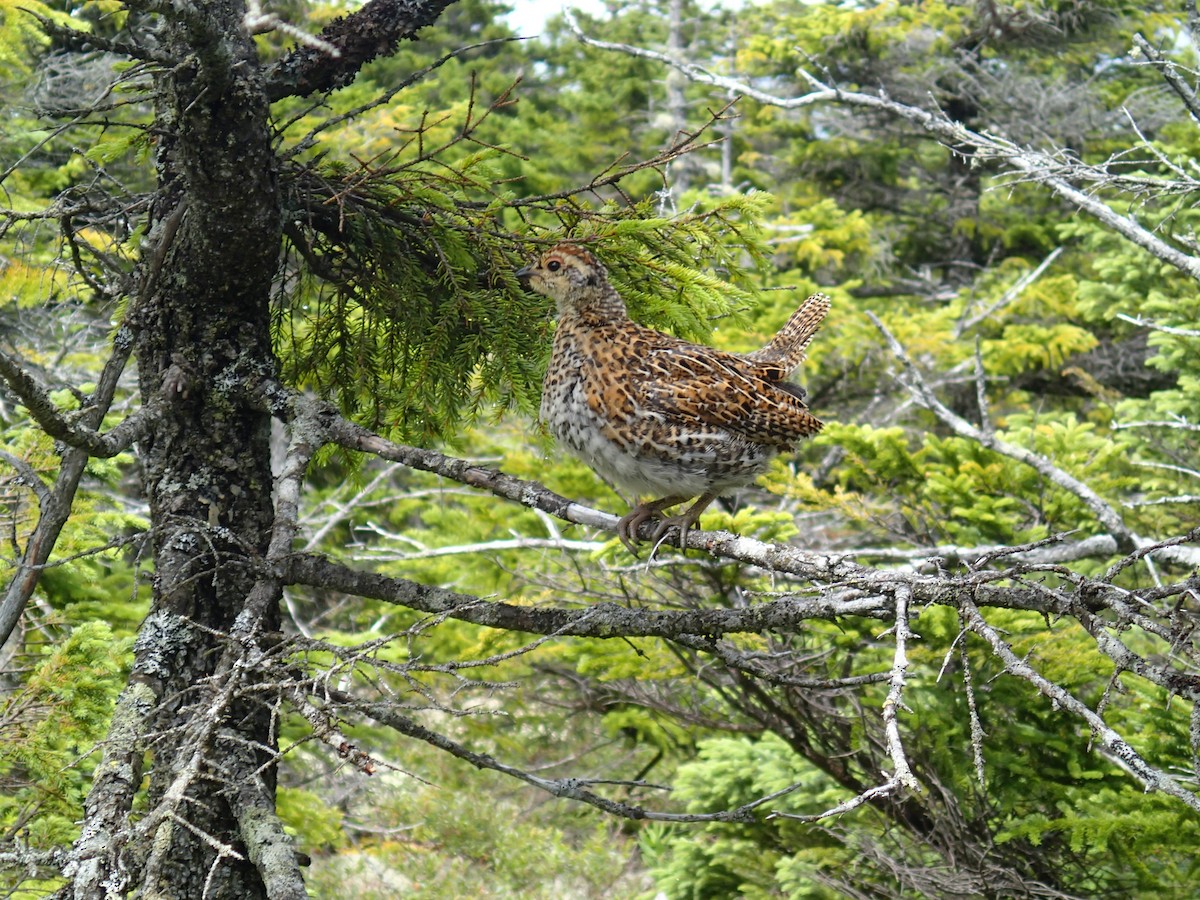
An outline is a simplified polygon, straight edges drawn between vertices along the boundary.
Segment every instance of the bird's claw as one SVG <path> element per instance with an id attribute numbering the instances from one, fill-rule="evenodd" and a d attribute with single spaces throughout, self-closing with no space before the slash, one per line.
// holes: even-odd
<path id="1" fill-rule="evenodd" d="M 637 555 L 637 543 L 640 539 L 638 532 L 641 526 L 650 519 L 659 518 L 658 524 L 650 534 L 650 538 L 655 550 L 661 545 L 672 528 L 679 528 L 678 542 L 669 542 L 683 550 L 686 546 L 687 537 L 697 518 L 687 513 L 677 515 L 660 517 L 658 511 L 639 507 L 622 517 L 618 523 L 616 531 L 620 540 L 633 555 Z"/>
<path id="2" fill-rule="evenodd" d="M 637 552 L 638 530 L 643 523 L 656 515 L 653 511 L 642 507 L 638 507 L 632 510 L 619 520 L 616 530 L 618 537 L 631 554 L 637 556 Z"/>
<path id="3" fill-rule="evenodd" d="M 654 532 L 652 538 L 656 545 L 663 541 L 671 529 L 676 527 L 679 529 L 678 542 L 679 549 L 686 549 L 687 535 L 695 521 L 690 515 L 682 514 L 662 518 Z"/>

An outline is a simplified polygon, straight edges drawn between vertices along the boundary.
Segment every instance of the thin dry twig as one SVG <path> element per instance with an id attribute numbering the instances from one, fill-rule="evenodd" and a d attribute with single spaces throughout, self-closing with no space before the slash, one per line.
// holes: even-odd
<path id="1" fill-rule="evenodd" d="M 883 705 L 883 716 L 886 748 L 892 760 L 894 772 L 891 779 L 906 789 L 919 792 L 921 788 L 909 765 L 900 734 L 898 722 L 898 709 L 905 709 L 902 698 L 908 665 L 907 654 L 907 645 L 912 633 L 909 628 L 909 604 L 911 600 L 911 590 L 904 584 L 897 586 L 893 594 L 895 605 L 895 620 L 892 630 L 895 644 L 894 657 L 889 683 L 889 690 Z"/>

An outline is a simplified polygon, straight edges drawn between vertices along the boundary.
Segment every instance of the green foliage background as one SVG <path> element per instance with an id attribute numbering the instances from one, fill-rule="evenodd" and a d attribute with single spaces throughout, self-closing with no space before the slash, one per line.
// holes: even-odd
<path id="1" fill-rule="evenodd" d="M 898 401 L 897 366 L 866 312 L 875 312 L 965 417 L 978 419 L 973 366 L 988 373 L 987 412 L 999 438 L 1042 454 L 1120 509 L 1138 534 L 1166 539 L 1197 522 L 1195 429 L 1120 424 L 1200 421 L 1200 359 L 1188 334 L 1149 333 L 1151 380 L 1105 383 L 1087 368 L 1087 353 L 1134 340 L 1139 316 L 1186 330 L 1200 322 L 1196 285 L 1030 184 L 1013 183 L 883 119 L 820 107 L 790 112 L 742 101 L 695 143 L 727 132 L 734 152 L 726 179 L 718 145 L 695 149 L 687 192 L 669 193 L 675 161 L 637 168 L 674 140 L 660 66 L 581 46 L 557 17 L 538 41 L 513 42 L 499 3 L 463 0 L 413 42 L 328 99 L 280 102 L 274 112 L 291 224 L 274 309 L 279 358 L 288 381 L 331 397 L 356 418 L 399 440 L 450 448 L 594 505 L 621 510 L 623 500 L 552 446 L 533 421 L 553 322 L 544 299 L 521 292 L 511 273 L 541 244 L 566 236 L 595 245 L 638 321 L 737 351 L 760 346 L 811 289 L 832 294 L 835 308 L 801 376 L 825 431 L 702 525 L 832 551 L 1009 545 L 1101 529 L 1081 501 L 1022 464 L 946 432 L 927 414 Z M 372 780 L 348 771 L 289 721 L 279 810 L 309 854 L 314 896 L 500 896 L 835 897 L 847 881 L 869 896 L 907 896 L 901 880 L 874 863 L 883 848 L 913 868 L 944 863 L 868 805 L 820 826 L 780 817 L 748 824 L 638 825 L 608 821 L 479 774 L 376 729 L 352 735 L 388 766 Z M 398 632 L 373 658 L 416 667 L 383 680 L 407 705 L 470 746 L 541 772 L 619 779 L 625 800 L 697 813 L 734 807 L 797 784 L 773 809 L 802 816 L 831 808 L 848 795 L 835 765 L 739 696 L 697 677 L 698 662 L 654 641 L 545 641 L 425 619 L 401 608 L 295 592 L 287 599 L 294 629 L 346 649 Z M 1092 163 L 1128 146 L 1112 124 L 1127 103 L 1155 152 L 1128 169 L 1157 178 L 1200 153 L 1196 129 L 1127 50 L 1135 29 L 1168 45 L 1184 28 L 1176 11 L 1131 4 L 1006 4 L 1007 29 L 986 18 L 993 5 L 962 2 L 856 5 L 773 1 L 730 12 L 684 3 L 692 57 L 783 94 L 804 91 L 796 69 L 816 65 L 843 85 L 921 102 L 929 95 L 954 117 L 1036 143 L 1061 142 Z M 1195 817 L 1140 787 L 1089 747 L 1089 735 L 1003 669 L 946 608 L 921 612 L 903 723 L 909 752 L 997 846 L 1032 848 L 1078 896 L 1191 897 L 1197 892 Z M 333 455 L 323 459 L 306 515 L 318 549 L 389 574 L 523 603 L 616 601 L 681 609 L 757 601 L 784 587 L 759 574 L 703 561 L 635 571 L 620 544 L 410 471 Z M 39 848 L 70 840 L 142 609 L 136 540 L 97 550 L 144 528 L 129 457 L 95 465 L 41 591 L 26 642 L 7 670 L 0 720 L 0 833 Z M 64 408 L 77 407 L 123 302 L 105 287 L 137 257 L 140 230 L 100 226 L 63 240 L 46 229 L 13 229 L 0 236 L 0 338 L 36 348 L 29 361 L 54 373 Z M 92 119 L 60 134 L 31 103 L 6 105 L 0 143 L 7 206 L 24 211 L 114 178 L 133 192 L 149 190 L 149 108 L 137 70 L 124 74 L 126 131 Z M 1190 772 L 1189 709 L 1112 665 L 1075 623 L 1002 611 L 988 618 L 1043 672 L 1141 739 L 1149 762 Z M 744 635 L 743 650 L 801 654 L 807 676 L 832 678 L 886 671 L 892 652 L 873 621 L 824 622 L 775 644 Z M 8 89 L 26 91 L 46 65 L 44 38 L 15 4 L 0 3 L 0 69 Z M 825 723 L 848 742 L 846 769 L 872 783 L 870 727 L 887 685 L 830 700 Z M 618 3 L 580 26 L 606 40 L 657 47 L 667 39 L 665 11 L 654 3 Z M 45 475 L 56 465 L 53 445 L 8 403 L 0 411 L 2 445 Z M 82 28 L 118 29 L 116 4 L 22 5 Z M 11 480 L 1 482 L 11 547 L 36 521 L 27 493 Z M 324 651 L 297 655 L 354 683 L 377 677 L 353 657 Z M 689 128 L 699 129 L 729 98 L 689 85 Z M 1182 234 L 1193 225 L 1194 210 L 1165 201 L 1138 210 Z M 338 10 L 295 3 L 280 13 L 314 31 Z M 973 756 L 966 665 L 984 732 L 982 781 Z M 1064 97 L 1036 122 L 1019 99 Z M 1017 293 L 1016 283 L 1054 251 L 1055 265 Z M 1132 566 L 1119 583 L 1137 589 L 1157 574 Z M 51 886 L 26 880 L 14 896 L 42 896 Z M 275 32 L 259 38 L 267 56 L 286 44 Z M 617 184 L 598 183 L 615 166 L 631 169 Z M 1082 560 L 1076 572 L 1104 571 L 1109 561 Z"/>

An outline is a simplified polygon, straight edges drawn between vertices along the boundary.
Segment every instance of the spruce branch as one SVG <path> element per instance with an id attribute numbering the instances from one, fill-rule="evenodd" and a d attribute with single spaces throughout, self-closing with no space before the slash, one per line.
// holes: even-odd
<path id="1" fill-rule="evenodd" d="M 500 44 L 523 40 L 519 38 L 505 38 L 479 42 L 461 47 L 447 53 L 388 88 L 369 101 L 347 111 L 327 117 L 281 154 L 282 159 L 287 160 L 310 150 L 317 145 L 319 135 L 342 124 L 355 121 L 365 113 L 388 104 L 402 91 L 419 82 L 451 60 L 456 59 L 472 51 Z M 278 133 L 285 136 L 291 126 L 305 117 L 322 104 L 315 105 L 298 113 L 278 127 Z M 521 79 L 513 82 L 514 87 Z"/>

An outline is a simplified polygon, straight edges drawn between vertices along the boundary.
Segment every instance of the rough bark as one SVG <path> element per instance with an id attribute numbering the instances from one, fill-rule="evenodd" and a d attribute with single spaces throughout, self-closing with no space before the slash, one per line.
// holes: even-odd
<path id="1" fill-rule="evenodd" d="M 1074 617 L 1116 665 L 1194 703 L 1200 688 L 1183 659 L 1140 656 L 1139 642 L 1121 643 L 1124 630 L 1171 640 L 1192 614 L 1176 615 L 1196 589 L 1196 578 L 1130 594 L 1111 582 L 1123 568 L 1147 557 L 1195 566 L 1195 532 L 1155 544 L 1135 533 L 1110 503 L 1043 457 L 999 441 L 947 408 L 891 335 L 909 393 L 953 431 L 1026 464 L 1085 503 L 1103 532 L 1071 541 L 1062 536 L 1023 547 L 930 548 L 910 556 L 862 555 L 910 562 L 910 567 L 872 568 L 851 558 L 710 532 L 689 532 L 688 547 L 816 585 L 820 596 L 797 594 L 762 603 L 682 611 L 605 603 L 551 607 L 510 604 L 350 569 L 314 555 L 291 555 L 304 473 L 318 446 L 336 444 L 449 478 L 570 521 L 611 529 L 617 519 L 475 463 L 386 441 L 276 384 L 267 301 L 280 251 L 282 207 L 268 124 L 270 100 L 345 85 L 368 62 L 437 17 L 447 0 L 374 0 L 265 71 L 259 64 L 242 2 L 221 0 L 207 4 L 130 4 L 156 22 L 154 59 L 160 60 L 155 128 L 158 182 L 145 262 L 129 315 L 144 405 L 137 419 L 100 436 L 101 412 L 77 426 L 59 416 L 35 381 L 0 357 L 0 372 L 46 431 L 71 447 L 80 472 L 89 455 L 109 455 L 137 439 L 152 519 L 153 605 L 135 647 L 134 675 L 119 701 L 69 869 L 74 896 L 297 898 L 306 895 L 296 854 L 275 813 L 273 718 L 260 698 L 288 704 L 334 752 L 369 773 L 372 759 L 337 730 L 339 719 L 370 721 L 551 793 L 634 819 L 747 822 L 775 794 L 730 811 L 678 814 L 612 801 L 576 778 L 546 779 L 465 746 L 402 713 L 395 704 L 330 689 L 328 678 L 301 672 L 269 655 L 298 645 L 280 633 L 278 601 L 284 582 L 381 599 L 433 615 L 552 638 L 655 636 L 696 662 L 691 674 L 731 700 L 746 723 L 775 732 L 856 796 L 813 821 L 871 802 L 918 842 L 977 875 L 970 890 L 985 896 L 1032 895 L 1016 888 L 1057 883 L 1053 856 L 1033 858 L 1014 840 L 995 852 L 988 831 L 966 821 L 948 793 L 943 805 L 902 794 L 928 778 L 905 757 L 900 726 L 909 622 L 924 604 L 958 608 L 964 628 L 986 641 L 1007 669 L 1089 726 L 1098 743 L 1142 783 L 1199 810 L 1200 803 L 1184 783 L 1143 759 L 1100 715 L 1018 655 L 979 611 L 988 605 Z M 893 669 L 818 679 L 723 638 L 734 633 L 797 635 L 808 619 L 872 618 L 890 624 L 895 646 Z M 17 616 L 57 532 L 56 503 L 67 516 L 78 474 L 38 494 L 46 521 L 0 614 Z M 886 682 L 890 685 L 881 725 L 861 726 L 821 693 Z M 290 443 L 272 487 L 268 430 L 271 413 L 289 421 Z M 908 118 L 959 144 L 985 141 L 962 127 L 914 110 Z M 1125 553 L 1102 577 L 1076 576 L 1055 564 L 1088 556 L 1108 558 Z M 853 95 L 866 108 L 896 111 L 886 100 Z M 887 756 L 896 772 L 879 785 L 877 760 Z M 140 796 L 148 760 L 149 790 Z M 830 89 L 830 100 L 852 96 Z"/>
<path id="2" fill-rule="evenodd" d="M 262 553 L 272 516 L 268 417 L 240 397 L 239 382 L 245 373 L 274 370 L 267 301 L 280 250 L 280 201 L 267 121 L 268 105 L 253 43 L 241 25 L 245 7 L 234 0 L 199 5 L 163 21 L 162 43 L 182 64 L 163 74 L 156 113 L 160 217 L 182 206 L 183 220 L 157 280 L 157 290 L 136 310 L 138 375 L 144 404 L 162 396 L 167 402 L 141 448 L 146 492 L 154 525 L 155 574 L 152 613 L 171 637 L 175 651 L 164 671 L 158 643 L 143 641 L 135 662 L 135 691 L 149 687 L 158 702 L 150 728 L 166 737 L 156 751 L 150 786 L 150 807 L 160 804 L 192 761 L 195 748 L 179 738 L 197 735 L 197 718 L 215 711 L 203 686 L 222 658 L 216 633 L 228 633 L 254 583 L 248 560 Z M 147 896 L 264 896 L 263 880 L 244 854 L 213 868 L 218 846 L 239 847 L 237 815 L 221 783 L 246 777 L 234 765 L 226 772 L 198 770 L 172 804 L 176 815 L 159 823 L 143 876 Z M 243 741 L 268 749 L 275 744 L 270 718 L 266 710 L 232 709 L 224 726 L 234 733 L 218 739 L 212 728 L 205 729 L 217 755 L 246 764 Z M 279 613 L 273 610 L 265 624 L 274 625 Z"/>
<path id="3" fill-rule="evenodd" d="M 279 582 L 262 576 L 261 560 L 291 536 L 274 534 L 269 412 L 245 388 L 276 373 L 270 330 L 269 296 L 281 252 L 282 206 L 269 120 L 270 99 L 345 84 L 368 61 L 438 17 L 447 0 L 373 3 L 330 26 L 328 38 L 340 55 L 301 47 L 268 74 L 261 65 L 241 0 L 200 4 L 130 4 L 131 9 L 156 20 L 156 52 L 172 62 L 157 75 L 155 115 L 157 185 L 149 234 L 160 238 L 145 262 L 129 313 L 143 406 L 154 413 L 138 434 L 145 493 L 149 502 L 155 575 L 151 610 L 137 642 L 132 679 L 118 702 L 108 743 L 86 806 L 83 832 L 67 868 L 76 898 L 123 896 L 132 891 L 146 898 L 289 898 L 306 896 L 294 852 L 274 813 L 276 733 L 272 710 L 254 699 L 253 634 L 279 629 Z M 147 753 L 152 763 L 143 819 L 130 821 Z"/>
<path id="4" fill-rule="evenodd" d="M 412 39 L 420 28 L 432 24 L 452 0 L 372 0 L 353 14 L 335 19 L 317 37 L 319 42 L 338 51 L 336 58 L 317 46 L 300 46 L 272 67 L 268 75 L 268 96 L 273 101 L 288 96 L 307 96 L 318 91 L 329 91 L 349 84 L 366 63 L 393 52 L 400 39 Z"/>

